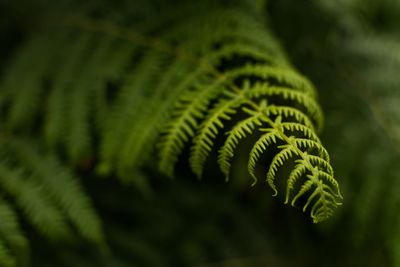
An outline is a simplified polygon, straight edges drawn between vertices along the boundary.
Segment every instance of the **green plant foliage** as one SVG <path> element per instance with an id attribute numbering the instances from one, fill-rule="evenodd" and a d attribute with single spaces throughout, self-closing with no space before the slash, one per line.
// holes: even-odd
<path id="1" fill-rule="evenodd" d="M 400 266 L 399 170 L 400 120 L 398 78 L 400 42 L 398 33 L 400 6 L 397 0 L 308 1 L 278 0 L 189 1 L 145 0 L 111 2 L 103 0 L 80 3 L 74 0 L 52 2 L 47 0 L 0 3 L 0 28 L 8 40 L 0 45 L 0 118 L 0 266 L 54 266 L 83 266 L 120 267 L 133 266 Z M 318 226 L 306 224 L 295 209 L 285 209 L 265 196 L 264 184 L 282 202 L 310 214 L 312 221 L 318 223 L 330 218 L 342 200 L 336 175 L 346 196 L 345 205 L 326 223 Z M 194 181 L 188 176 L 197 176 L 202 182 Z M 165 175 L 176 181 L 163 181 Z"/>
<path id="2" fill-rule="evenodd" d="M 399 266 L 398 241 L 399 222 L 397 218 L 399 170 L 398 160 L 399 156 L 398 130 L 399 120 L 398 76 L 400 43 L 398 32 L 399 1 L 354 1 L 338 1 L 337 5 L 329 1 L 317 1 L 308 7 L 310 14 L 306 16 L 298 14 L 297 21 L 303 21 L 299 28 L 310 29 L 313 23 L 305 17 L 312 17 L 318 12 L 322 16 L 320 27 L 314 27 L 307 36 L 300 37 L 294 33 L 288 34 L 289 25 L 277 30 L 285 35 L 286 45 L 292 46 L 294 39 L 297 47 L 295 62 L 301 66 L 307 66 L 307 74 L 312 73 L 311 77 L 318 87 L 324 89 L 320 91 L 327 115 L 326 120 L 327 124 L 324 139 L 335 163 L 336 174 L 345 180 L 346 202 L 351 203 L 338 218 L 339 223 L 331 232 L 337 234 L 339 228 L 350 236 L 346 238 L 350 245 L 343 245 L 347 250 L 360 251 L 368 259 L 361 265 L 376 266 Z M 357 255 L 348 255 L 354 260 L 348 260 L 345 265 L 359 265 L 361 261 Z M 293 1 L 285 1 L 280 8 L 288 4 L 293 5 Z M 280 13 L 280 18 L 294 15 Z M 283 25 L 277 16 L 276 25 Z M 315 63 L 317 58 L 322 63 Z M 328 73 L 335 73 L 332 77 Z"/>
<path id="3" fill-rule="evenodd" d="M 304 194 L 309 194 L 304 210 L 311 204 L 311 216 L 316 223 L 329 217 L 341 198 L 338 185 L 334 178 L 327 153 L 314 133 L 322 127 L 322 115 L 313 85 L 290 65 L 274 38 L 263 24 L 256 7 L 249 3 L 224 5 L 204 2 L 196 14 L 184 3 L 180 4 L 188 14 L 172 21 L 170 27 L 160 28 L 170 17 L 150 22 L 148 28 L 136 28 L 135 23 L 127 25 L 82 14 L 67 15 L 53 26 L 41 29 L 21 47 L 11 65 L 6 69 L 2 86 L 2 101 L 5 111 L 4 122 L 8 131 L 26 133 L 35 132 L 51 150 L 61 150 L 68 161 L 77 166 L 96 160 L 99 152 L 97 171 L 104 176 L 115 171 L 124 182 L 137 182 L 132 174 L 153 160 L 150 156 L 156 142 L 160 156 L 159 165 L 161 172 L 173 177 L 175 165 L 186 146 L 192 142 L 189 163 L 194 173 L 200 177 L 218 135 L 228 131 L 231 135 L 219 151 L 219 161 L 221 169 L 229 179 L 230 162 L 235 153 L 233 144 L 237 145 L 245 126 L 248 135 L 264 132 L 273 139 L 272 143 L 262 136 L 250 153 L 249 172 L 256 181 L 255 169 L 261 156 L 273 145 L 280 150 L 267 169 L 266 179 L 276 196 L 278 192 L 274 181 L 280 168 L 290 160 L 305 166 L 306 170 L 288 182 L 287 192 L 295 191 L 292 206 Z M 236 120 L 238 125 L 231 130 L 227 129 L 227 121 Z M 243 113 L 246 117 L 244 121 L 236 118 L 237 113 Z M 194 40 L 190 34 L 193 29 L 199 29 Z M 23 80 L 19 78 L 21 73 L 30 70 Z M 250 127 L 246 125 L 248 119 L 255 120 Z M 38 64 L 38 68 L 30 71 L 32 64 Z M 151 31 L 160 31 L 155 37 Z"/>
<path id="4" fill-rule="evenodd" d="M 342 198 L 329 161 L 329 156 L 316 134 L 322 128 L 323 117 L 313 85 L 293 68 L 262 18 L 261 3 L 255 5 L 250 1 L 235 1 L 229 4 L 207 1 L 195 5 L 182 1 L 173 13 L 166 3 L 138 3 L 113 9 L 118 15 L 118 19 L 110 13 L 101 15 L 102 5 L 83 5 L 77 13 L 78 4 L 65 3 L 49 4 L 40 17 L 33 17 L 38 27 L 26 37 L 3 72 L 0 87 L 0 108 L 2 112 L 2 160 L 0 166 L 0 183 L 2 191 L 16 206 L 37 231 L 50 240 L 68 239 L 72 234 L 71 225 L 81 237 L 102 247 L 105 245 L 100 223 L 77 179 L 58 158 L 73 168 L 83 171 L 95 171 L 101 176 L 117 175 L 122 182 L 135 184 L 145 192 L 149 186 L 141 174 L 143 167 L 155 165 L 154 152 L 159 155 L 158 165 L 161 173 L 173 177 L 175 167 L 188 148 L 189 166 L 198 177 L 203 176 L 205 163 L 212 155 L 214 148 L 219 152 L 215 160 L 228 181 L 239 143 L 247 137 L 257 138 L 249 154 L 248 169 L 256 184 L 263 168 L 265 180 L 276 195 L 282 190 L 274 181 L 285 178 L 278 173 L 286 166 L 297 164 L 286 178 L 286 202 L 294 206 L 300 202 L 304 212 L 309 208 L 313 221 L 317 223 L 330 217 Z M 4 263 L 11 266 L 16 263 L 4 240 L 0 245 Z M 151 14 L 157 5 L 165 6 L 164 14 L 155 20 Z M 263 157 L 273 156 L 269 150 L 277 152 L 270 162 Z M 30 136 L 39 140 L 33 145 Z M 218 136 L 225 136 L 225 140 L 217 141 Z M 196 39 L 192 34 L 196 28 Z"/>
<path id="5" fill-rule="evenodd" d="M 1 215 L 0 230 L 1 235 L 0 244 L 0 261 L 2 266 L 17 266 L 16 264 L 17 258 L 20 262 L 20 266 L 26 266 L 29 252 L 28 243 L 20 228 L 16 215 L 13 208 L 2 198 L 0 201 L 0 217 Z"/>
<path id="6" fill-rule="evenodd" d="M 42 155 L 34 145 L 32 141 L 14 140 L 8 138 L 0 144 L 1 150 L 0 183 L 4 197 L 1 201 L 1 242 L 3 255 L 2 259 L 7 266 L 25 266 L 24 262 L 28 261 L 29 249 L 28 243 L 20 229 L 16 212 L 16 208 L 21 211 L 24 218 L 42 235 L 52 242 L 69 241 L 74 237 L 70 223 L 80 236 L 100 248 L 105 249 L 105 243 L 101 223 L 89 200 L 83 191 L 79 182 L 69 169 L 61 164 L 54 155 Z M 14 253 L 7 252 L 10 248 Z"/>

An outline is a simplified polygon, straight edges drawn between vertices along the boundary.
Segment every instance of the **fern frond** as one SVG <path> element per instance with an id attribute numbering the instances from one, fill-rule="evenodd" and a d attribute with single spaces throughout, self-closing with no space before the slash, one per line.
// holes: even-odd
<path id="1" fill-rule="evenodd" d="M 296 122 L 302 123 L 307 127 L 315 131 L 315 126 L 308 116 L 306 114 L 299 110 L 295 108 L 288 106 L 278 106 L 270 105 L 268 111 L 267 109 L 266 114 L 267 116 L 272 115 L 280 116 L 286 119 L 294 118 Z"/>
<path id="2" fill-rule="evenodd" d="M 278 193 L 278 192 L 275 185 L 274 184 L 274 180 L 277 175 L 277 172 L 280 167 L 282 167 L 285 162 L 294 156 L 298 153 L 293 147 L 291 144 L 287 144 L 289 145 L 283 145 L 278 147 L 282 149 L 282 150 L 274 156 L 268 170 L 267 175 L 267 181 L 269 185 L 273 190 L 274 191 L 274 195 L 275 197 Z"/>
<path id="3" fill-rule="evenodd" d="M 295 101 L 295 103 L 303 108 L 309 116 L 311 118 L 315 121 L 318 129 L 321 129 L 323 122 L 323 117 L 321 109 L 315 100 L 307 94 L 303 92 L 296 91 L 292 89 L 283 87 L 270 86 L 267 84 L 263 84 L 257 83 L 249 93 L 249 97 L 256 97 L 258 98 L 262 96 L 268 98 L 268 97 L 281 96 L 285 100 L 289 99 L 290 100 Z"/>
<path id="4" fill-rule="evenodd" d="M 320 169 L 310 166 L 312 167 L 308 167 L 309 174 L 306 175 L 307 181 L 302 185 L 300 189 L 297 193 L 293 198 L 291 204 L 294 206 L 299 198 L 306 194 L 308 191 L 313 191 L 311 195 L 308 197 L 307 201 L 303 207 L 304 212 L 313 201 L 313 205 L 311 209 L 311 216 L 315 224 L 326 219 L 332 215 L 334 208 L 342 204 L 337 200 L 341 198 L 341 194 L 339 190 L 339 186 L 337 182 L 333 177 L 333 176 Z M 292 183 L 287 185 L 287 193 L 292 189 Z M 306 154 L 303 160 L 310 162 L 308 158 L 310 156 Z M 313 200 L 318 197 L 318 200 Z M 303 164 L 306 166 L 309 164 Z"/>
<path id="5" fill-rule="evenodd" d="M 143 90 L 155 80 L 162 66 L 162 59 L 160 53 L 149 53 L 143 55 L 143 58 L 134 69 L 127 73 L 122 86 L 119 91 L 113 109 L 104 126 L 105 130 L 101 147 L 101 153 L 103 168 L 108 169 L 108 170 L 116 166 L 119 156 L 119 154 L 125 145 L 124 140 L 127 140 L 135 121 L 142 115 L 146 99 L 150 93 L 145 93 Z"/>
<path id="6" fill-rule="evenodd" d="M 0 199 L 0 252 L 0 260 L 1 266 L 17 266 L 17 261 L 19 266 L 27 266 L 28 261 L 29 257 L 29 249 L 28 242 L 21 229 L 19 224 L 17 220 L 17 216 L 14 211 L 12 207 L 1 198 Z"/>
<path id="7" fill-rule="evenodd" d="M 101 66 L 108 63 L 106 59 L 113 48 L 114 39 L 106 36 L 97 40 L 97 46 L 91 53 L 89 57 L 80 67 L 81 71 L 74 80 L 71 86 L 70 98 L 66 101 L 71 102 L 67 105 L 75 108 L 67 110 L 67 118 L 68 130 L 66 140 L 68 141 L 67 150 L 68 155 L 71 161 L 74 163 L 86 158 L 93 153 L 93 139 L 90 127 L 92 126 L 90 122 L 92 119 L 92 115 L 95 111 L 92 107 L 91 103 L 96 97 L 96 92 L 101 91 L 101 86 L 96 86 L 97 82 L 98 76 L 105 76 L 105 73 L 101 73 Z"/>
<path id="8" fill-rule="evenodd" d="M 321 157 L 310 154 L 308 154 L 307 157 L 312 165 L 314 166 L 318 166 L 322 168 L 323 169 L 327 170 L 327 172 L 331 175 L 333 175 L 333 169 L 329 163 L 329 162 L 322 158 Z"/>
<path id="9" fill-rule="evenodd" d="M 228 135 L 223 146 L 219 152 L 218 162 L 221 170 L 225 175 L 225 178 L 228 182 L 231 166 L 231 159 L 235 154 L 235 150 L 241 139 L 245 138 L 248 134 L 252 134 L 257 126 L 261 126 L 262 124 L 261 118 L 263 113 L 258 113 L 244 120 L 240 121 L 227 133 Z"/>
<path id="10" fill-rule="evenodd" d="M 39 232 L 51 240 L 60 239 L 64 239 L 70 235 L 70 230 L 64 219 L 60 211 L 53 206 L 42 187 L 30 179 L 24 179 L 24 173 L 21 171 L 14 170 L 7 167 L 5 162 L 0 163 L 0 184 L 6 194 L 15 199 L 16 204 L 20 207 L 30 222 L 36 227 Z"/>
<path id="11" fill-rule="evenodd" d="M 176 16 L 167 15 L 146 18 L 138 11 L 132 12 L 138 17 L 111 19 L 107 15 L 91 16 L 91 9 L 55 22 L 58 26 L 48 27 L 35 34 L 35 40 L 53 52 L 46 55 L 47 66 L 55 66 L 50 71 L 40 68 L 32 74 L 32 90 L 26 91 L 21 99 L 16 99 L 15 91 L 19 84 L 16 78 L 30 61 L 38 61 L 31 53 L 43 47 L 36 45 L 21 51 L 16 68 L 11 68 L 0 95 L 0 105 L 11 108 L 5 119 L 22 122 L 28 118 L 10 114 L 23 114 L 21 107 L 40 94 L 44 95 L 45 111 L 42 115 L 36 106 L 32 116 L 44 119 L 38 121 L 42 130 L 40 137 L 51 148 L 65 156 L 75 166 L 85 160 L 94 161 L 99 175 L 116 174 L 121 181 L 135 183 L 135 175 L 147 167 L 153 168 L 154 162 L 152 156 L 156 148 L 160 159 L 158 166 L 162 173 L 173 176 L 175 166 L 191 143 L 189 165 L 197 176 L 201 177 L 206 161 L 212 156 L 217 156 L 220 169 L 227 179 L 239 142 L 254 133 L 264 132 L 251 148 L 248 161 L 248 172 L 256 182 L 256 166 L 263 154 L 278 150 L 267 170 L 267 180 L 275 194 L 279 191 L 274 182 L 280 174 L 278 170 L 294 160 L 305 166 L 291 173 L 286 191 L 295 190 L 295 185 L 303 183 L 302 195 L 310 194 L 306 207 L 311 207 L 312 216 L 317 221 L 329 216 L 328 207 L 335 207 L 340 197 L 327 152 L 316 135 L 323 125 L 323 116 L 314 86 L 292 66 L 269 28 L 264 25 L 251 3 L 203 1 L 198 4 L 180 3 L 176 8 L 184 12 L 173 11 Z M 69 214 L 71 222 L 91 240 L 96 236 Z M 5 128 L 14 135 L 17 128 L 24 128 L 21 122 Z M 60 42 L 51 42 L 55 31 L 59 34 Z M 25 181 L 38 183 L 34 175 Z M 44 76 L 48 82 L 46 86 L 39 82 Z M 53 171 L 57 171 L 55 165 L 46 160 Z M 212 155 L 213 148 L 218 146 L 217 155 Z M 144 185 L 139 177 L 136 185 Z M 311 190 L 320 186 L 317 193 Z M 39 180 L 45 184 L 48 180 Z M 60 206 L 67 204 L 58 202 Z"/>
<path id="12" fill-rule="evenodd" d="M 47 147 L 54 149 L 61 143 L 61 137 L 65 130 L 65 120 L 67 107 L 68 107 L 65 101 L 67 93 L 63 90 L 55 89 L 49 93 L 48 100 L 46 108 L 45 122 L 43 128 L 43 136 L 46 141 Z"/>
<path id="13" fill-rule="evenodd" d="M 94 95 L 95 105 L 91 108 L 94 110 L 97 129 L 102 132 L 105 130 L 106 124 L 104 121 L 111 109 L 110 104 L 110 93 L 114 94 L 115 89 L 110 89 L 110 85 L 116 83 L 124 78 L 126 69 L 129 64 L 132 57 L 137 51 L 138 47 L 134 45 L 125 42 L 119 43 L 114 40 L 114 43 L 111 47 L 109 53 L 103 57 L 103 61 L 96 66 L 97 71 L 94 74 L 93 81 L 89 85 Z"/>
<path id="14" fill-rule="evenodd" d="M 265 53 L 264 49 L 254 46 L 250 46 L 244 42 L 237 41 L 237 42 L 227 44 L 220 49 L 212 52 L 206 57 L 209 62 L 213 64 L 219 64 L 224 59 L 231 59 L 238 55 L 242 55 L 251 56 L 254 60 L 261 61 L 266 63 L 269 62 L 273 62 L 274 58 L 269 55 Z M 248 70 L 246 73 L 247 68 L 242 71 L 235 70 L 235 73 L 242 75 L 250 72 Z"/>
<path id="15" fill-rule="evenodd" d="M 166 130 L 163 137 L 161 139 L 160 148 L 160 170 L 169 176 L 173 176 L 173 168 L 177 160 L 179 155 L 184 147 L 185 143 L 189 141 L 195 134 L 198 127 L 198 120 L 203 118 L 211 100 L 223 89 L 223 80 L 203 86 L 201 85 L 197 85 L 195 91 L 190 91 L 183 95 L 177 104 L 173 116 L 177 119 L 172 119 L 170 125 L 166 126 Z"/>
<path id="16" fill-rule="evenodd" d="M 8 144 L 15 157 L 32 175 L 32 179 L 36 181 L 43 189 L 55 204 L 64 212 L 66 216 L 75 227 L 80 235 L 84 238 L 94 243 L 100 247 L 105 247 L 105 242 L 101 223 L 88 198 L 82 189 L 76 177 L 66 168 L 62 166 L 55 158 L 48 155 L 40 155 L 28 142 L 20 141 L 13 141 Z"/>
<path id="17" fill-rule="evenodd" d="M 66 99 L 70 99 L 70 94 L 68 93 L 73 85 L 78 74 L 79 67 L 85 57 L 86 50 L 91 43 L 92 35 L 88 34 L 82 34 L 75 38 L 77 38 L 70 46 L 66 47 L 63 51 L 65 58 L 60 65 L 54 75 L 53 80 L 53 84 L 47 104 L 47 109 L 45 114 L 44 133 L 45 140 L 49 147 L 54 149 L 59 146 L 65 143 L 69 143 L 67 136 L 68 128 L 68 110 L 73 109 L 67 103 Z"/>
<path id="18" fill-rule="evenodd" d="M 137 119 L 130 129 L 130 135 L 128 136 L 123 149 L 119 154 L 119 169 L 122 170 L 126 169 L 137 168 L 144 165 L 154 148 L 154 146 L 150 146 L 147 144 L 156 144 L 161 131 L 164 128 L 165 122 L 169 120 L 169 115 L 173 109 L 173 107 L 179 97 L 189 86 L 193 85 L 198 74 L 204 71 L 203 67 L 199 67 L 186 79 L 180 80 L 175 78 L 174 71 L 176 68 L 169 69 L 168 75 L 161 77 L 154 93 L 150 96 L 149 100 L 150 106 L 143 105 L 144 110 Z M 168 91 L 170 87 L 176 85 L 175 91 L 173 93 Z M 185 64 L 179 64 L 180 71 L 185 68 Z M 186 66 L 186 72 L 191 67 Z M 176 59 L 177 61 L 181 61 L 181 59 Z M 162 105 L 158 103 L 163 102 Z"/>
<path id="19" fill-rule="evenodd" d="M 303 176 L 306 174 L 307 170 L 307 166 L 300 161 L 300 164 L 297 164 L 290 174 L 287 183 L 286 192 L 286 196 L 285 203 L 286 205 L 289 201 L 290 197 L 290 193 L 294 188 L 295 183 Z"/>
<path id="20" fill-rule="evenodd" d="M 296 133 L 300 133 L 304 135 L 304 137 L 305 137 L 318 143 L 320 143 L 321 142 L 319 138 L 315 133 L 313 130 L 302 124 L 294 122 L 283 122 L 282 125 L 283 129 L 292 133 L 292 134 Z"/>
<path id="21" fill-rule="evenodd" d="M 276 131 L 272 130 L 270 130 L 265 134 L 260 137 L 256 142 L 251 150 L 249 155 L 248 166 L 248 170 L 253 179 L 253 184 L 255 184 L 258 180 L 258 179 L 255 174 L 255 169 L 258 161 L 260 157 L 267 149 L 271 144 L 275 144 L 277 141 L 277 139 L 281 139 L 281 138 Z"/>
<path id="22" fill-rule="evenodd" d="M 10 108 L 6 122 L 9 128 L 14 129 L 26 129 L 33 126 L 35 120 L 39 114 L 41 106 L 41 98 L 45 90 L 45 86 L 44 82 L 51 71 L 53 55 L 57 52 L 58 43 L 57 34 L 53 39 L 41 38 L 35 38 L 26 43 L 20 50 L 18 56 L 12 64 L 8 67 L 3 75 L 4 78 L 0 84 L 0 89 L 2 92 L 4 100 L 11 102 Z M 20 72 L 25 74 L 23 79 L 19 76 Z M 35 62 L 36 67 L 32 67 L 31 62 Z"/>
<path id="23" fill-rule="evenodd" d="M 326 149 L 319 143 L 315 141 L 308 139 L 300 138 L 296 138 L 295 142 L 296 146 L 300 149 L 316 149 L 318 152 L 318 156 L 323 159 L 327 162 L 329 162 L 329 155 Z"/>
<path id="24" fill-rule="evenodd" d="M 218 103 L 215 106 L 209 113 L 203 124 L 200 128 L 198 135 L 194 138 L 189 161 L 190 161 L 190 165 L 193 171 L 199 178 L 201 177 L 205 161 L 212 149 L 213 143 L 213 139 L 215 139 L 219 132 L 219 128 L 223 128 L 224 124 L 221 120 L 229 120 L 231 119 L 230 115 L 234 114 L 237 112 L 236 110 L 240 105 L 244 103 L 244 99 L 239 96 L 235 98 L 230 100 L 222 100 Z"/>
<path id="25" fill-rule="evenodd" d="M 290 88 L 294 91 L 301 91 L 308 95 L 312 98 L 316 98 L 316 93 L 315 89 L 311 83 L 304 77 L 296 72 L 286 67 L 275 66 L 271 65 L 259 64 L 256 65 L 248 64 L 242 67 L 235 69 L 235 75 L 250 75 L 255 76 L 263 80 L 273 79 L 275 83 L 277 82 L 276 86 L 282 86 Z M 263 84 L 259 82 L 258 87 L 263 89 Z"/>

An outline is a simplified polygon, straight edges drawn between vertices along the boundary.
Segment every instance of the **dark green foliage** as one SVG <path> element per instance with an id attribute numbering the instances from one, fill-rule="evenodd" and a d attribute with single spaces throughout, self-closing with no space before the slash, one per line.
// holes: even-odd
<path id="1" fill-rule="evenodd" d="M 121 1 L 114 3 L 110 1 L 37 1 L 2 4 L 12 15 L 3 16 L 10 41 L 0 45 L 6 60 L 1 65 L 0 96 L 0 266 L 27 266 L 31 257 L 34 266 L 102 266 L 106 267 L 139 266 L 279 266 L 356 265 L 399 265 L 400 218 L 397 214 L 399 200 L 398 193 L 399 120 L 396 70 L 399 66 L 398 5 L 388 0 L 378 4 L 371 1 L 310 1 L 305 4 L 291 0 L 263 2 L 246 0 L 222 1 Z M 319 140 L 325 122 L 327 127 L 321 139 L 326 141 L 346 197 L 346 204 L 329 224 L 319 228 L 309 225 L 294 211 L 284 209 L 265 196 L 265 184 L 280 201 L 309 213 L 315 223 L 324 221 L 333 214 L 342 199 L 327 150 Z M 284 49 L 299 69 L 312 78 L 318 89 L 293 66 Z M 162 176 L 185 179 L 174 181 L 163 181 Z M 189 178 L 192 174 L 203 179 L 201 184 Z M 317 93 L 327 114 L 324 120 Z M 367 253 L 370 257 L 360 260 L 357 254 Z M 89 197 L 94 197 L 96 211 Z M 275 40 L 274 30 L 282 44 Z M 232 184 L 222 184 L 224 178 Z"/>
<path id="2" fill-rule="evenodd" d="M 229 179 L 230 162 L 240 139 L 253 134 L 266 132 L 256 143 L 249 156 L 249 172 L 256 182 L 255 170 L 260 158 L 271 145 L 283 150 L 272 159 L 267 175 L 267 180 L 275 195 L 278 193 L 274 182 L 279 170 L 288 160 L 306 168 L 290 177 L 287 187 L 287 203 L 291 191 L 295 190 L 292 205 L 306 193 L 311 195 L 304 205 L 304 211 L 311 204 L 311 215 L 315 223 L 330 217 L 340 198 L 338 185 L 334 178 L 328 155 L 314 132 L 322 127 L 322 113 L 316 99 L 316 93 L 311 83 L 291 67 L 254 6 L 245 3 L 226 5 L 204 2 L 196 14 L 183 3 L 181 8 L 189 13 L 161 29 L 166 20 L 162 18 L 148 29 L 136 28 L 134 24 L 127 26 L 79 14 L 67 15 L 50 28 L 41 28 L 21 47 L 14 60 L 5 72 L 2 93 L 5 129 L 13 132 L 34 133 L 53 150 L 61 150 L 66 159 L 75 166 L 100 161 L 96 168 L 102 175 L 116 172 L 123 181 L 137 182 L 133 174 L 146 164 L 152 165 L 155 160 L 149 156 L 158 142 L 160 171 L 172 177 L 174 166 L 187 143 L 193 143 L 189 161 L 193 172 L 201 178 L 205 164 L 222 128 L 231 120 L 240 112 L 247 117 L 231 130 L 227 142 L 219 151 L 219 162 L 222 170 Z M 190 34 L 193 29 L 198 29 L 196 40 Z M 155 37 L 149 34 L 156 29 L 160 32 Z M 22 72 L 28 72 L 24 79 L 19 78 Z M 255 120 L 249 127 L 247 120 Z M 32 64 L 39 66 L 30 71 Z"/>
<path id="3" fill-rule="evenodd" d="M 2 228 L 4 241 L 8 242 L 11 249 L 17 250 L 14 254 L 20 262 L 27 262 L 29 248 L 28 244 L 18 226 L 18 219 L 11 206 L 15 204 L 29 223 L 41 234 L 52 242 L 69 241 L 75 236 L 72 231 L 74 227 L 79 235 L 101 248 L 105 249 L 105 245 L 101 222 L 94 211 L 88 198 L 82 190 L 78 180 L 67 167 L 61 165 L 54 155 L 44 155 L 34 146 L 32 141 L 14 140 L 7 138 L 1 142 L 1 153 L 0 182 L 3 194 L 9 201 L 2 199 L 2 210 L 4 217 L 2 215 Z M 10 263 L 9 267 L 23 265 L 22 263 Z M 7 227 L 11 231 L 6 231 Z"/>
<path id="4" fill-rule="evenodd" d="M 17 50 L 14 58 L 4 71 L 0 97 L 4 134 L 15 140 L 4 139 L 5 160 L 0 167 L 3 190 L 13 198 L 40 233 L 53 240 L 69 236 L 69 226 L 65 224 L 64 216 L 70 219 L 82 237 L 99 244 L 103 243 L 101 228 L 86 199 L 71 174 L 65 172 L 55 159 L 39 156 L 30 143 L 19 139 L 32 134 L 39 140 L 39 149 L 57 154 L 72 166 L 84 170 L 96 170 L 101 176 L 115 174 L 123 181 L 133 183 L 144 190 L 148 187 L 140 174 L 143 167 L 155 165 L 154 150 L 159 150 L 159 170 L 165 174 L 174 177 L 174 168 L 187 145 L 191 143 L 189 164 L 194 173 L 200 177 L 220 134 L 229 133 L 219 150 L 218 164 L 228 180 L 232 161 L 240 140 L 250 136 L 261 135 L 249 153 L 249 174 L 257 181 L 257 168 L 266 152 L 273 147 L 278 151 L 268 164 L 266 179 L 275 194 L 279 194 L 275 181 L 281 168 L 294 162 L 296 166 L 286 182 L 286 201 L 294 206 L 301 200 L 304 212 L 309 206 L 313 222 L 320 222 L 331 216 L 341 197 L 327 154 L 315 132 L 322 128 L 322 112 L 316 100 L 316 91 L 310 82 L 291 67 L 284 54 L 264 23 L 259 10 L 251 2 L 224 4 L 211 2 L 203 2 L 197 9 L 189 3 L 180 3 L 181 16 L 171 17 L 166 6 L 165 16 L 155 20 L 149 15 L 143 18 L 133 14 L 132 21 L 116 23 L 106 15 L 90 16 L 94 6 L 72 14 L 64 11 L 56 20 L 46 14 L 44 25 L 38 20 L 38 27 Z M 128 10 L 153 8 L 157 3 L 138 4 L 118 13 L 120 17 L 132 15 Z M 230 129 L 230 120 L 237 124 Z M 192 34 L 193 28 L 197 31 L 195 39 Z M 55 6 L 54 12 L 62 12 Z"/>

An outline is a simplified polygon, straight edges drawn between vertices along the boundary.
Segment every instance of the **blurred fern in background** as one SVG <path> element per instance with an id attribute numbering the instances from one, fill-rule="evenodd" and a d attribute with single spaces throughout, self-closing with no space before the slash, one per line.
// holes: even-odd
<path id="1" fill-rule="evenodd" d="M 400 104 L 397 72 L 400 68 L 400 37 L 397 31 L 400 21 L 400 2 L 395 0 L 307 1 L 284 0 L 256 1 L 169 1 L 165 0 L 112 2 L 108 1 L 20 1 L 0 3 L 1 54 L 0 110 L 0 266 L 108 266 L 400 266 Z M 306 219 L 301 210 L 311 216 L 316 225 Z"/>

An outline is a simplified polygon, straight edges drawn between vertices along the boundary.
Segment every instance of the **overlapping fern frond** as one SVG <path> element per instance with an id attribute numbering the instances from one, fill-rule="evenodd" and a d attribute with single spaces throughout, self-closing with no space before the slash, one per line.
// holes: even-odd
<path id="1" fill-rule="evenodd" d="M 100 248 L 105 249 L 105 243 L 100 220 L 97 215 L 77 179 L 67 167 L 61 165 L 54 155 L 42 155 L 32 143 L 27 141 L 6 139 L 1 141 L 0 172 L 1 203 L 0 208 L 1 219 L 0 226 L 0 243 L 4 254 L 1 258 L 6 266 L 24 266 L 29 258 L 29 248 L 28 243 L 19 226 L 19 219 L 17 215 L 17 210 L 22 216 L 38 232 L 50 241 L 70 241 L 75 236 L 74 231 L 81 237 Z"/>
<path id="2" fill-rule="evenodd" d="M 149 156 L 157 142 L 160 156 L 159 167 L 164 174 L 173 175 L 174 167 L 186 146 L 193 142 L 189 162 L 193 171 L 201 177 L 204 164 L 216 143 L 217 135 L 229 132 L 227 139 L 219 151 L 219 165 L 228 178 L 232 158 L 240 139 L 259 133 L 263 133 L 249 154 L 249 171 L 255 180 L 255 169 L 261 156 L 273 146 L 279 151 L 267 169 L 266 179 L 276 194 L 275 180 L 278 170 L 289 160 L 307 168 L 288 180 L 287 191 L 297 191 L 292 204 L 303 194 L 311 192 L 312 214 L 315 222 L 325 219 L 338 204 L 340 193 L 329 164 L 327 153 L 316 136 L 316 131 L 322 127 L 322 113 L 316 99 L 315 90 L 310 82 L 291 67 L 273 36 L 263 24 L 253 5 L 249 3 L 225 5 L 214 3 L 203 3 L 197 13 L 182 3 L 182 9 L 188 10 L 182 18 L 172 20 L 168 17 L 154 21 L 146 28 L 136 29 L 134 25 L 119 25 L 103 20 L 93 19 L 86 16 L 65 17 L 63 23 L 38 33 L 21 49 L 13 63 L 6 71 L 2 85 L 2 103 L 6 110 L 5 123 L 13 131 L 38 132 L 51 149 L 61 149 L 70 162 L 77 164 L 96 161 L 99 153 L 97 170 L 104 175 L 115 171 L 124 180 L 131 180 L 135 171 L 154 160 Z M 227 126 L 229 121 L 237 121 L 236 126 L 229 130 Z M 20 73 L 29 70 L 25 79 L 18 79 Z M 171 27 L 159 28 L 168 20 Z M 29 126 L 26 121 L 42 123 Z M 160 31 L 157 37 L 152 36 L 154 31 Z M 21 88 L 19 92 L 17 98 L 15 88 Z M 244 115 L 245 120 L 235 119 Z M 39 66 L 32 69 L 33 62 Z"/>
<path id="3" fill-rule="evenodd" d="M 117 18 L 112 11 L 106 15 L 91 7 L 86 7 L 72 15 L 62 9 L 60 17 L 43 16 L 46 20 L 19 49 L 11 63 L 4 71 L 0 85 L 0 106 L 5 136 L 13 136 L 3 143 L 5 157 L 0 164 L 1 189 L 8 198 L 13 199 L 28 219 L 43 235 L 53 238 L 69 236 L 68 220 L 82 236 L 97 243 L 103 243 L 100 225 L 76 179 L 52 157 L 42 156 L 24 140 L 29 136 L 35 136 L 43 145 L 36 149 L 56 154 L 74 167 L 97 172 L 105 176 L 115 174 L 123 181 L 146 187 L 140 174 L 142 167 L 155 165 L 154 151 L 159 155 L 158 166 L 162 173 L 173 177 L 176 165 L 188 152 L 188 164 L 197 176 L 205 175 L 204 166 L 214 151 L 222 173 L 229 179 L 232 162 L 240 142 L 246 138 L 256 138 L 253 146 L 249 148 L 248 171 L 256 183 L 262 169 L 264 178 L 275 194 L 286 191 L 286 203 L 301 204 L 304 210 L 309 209 L 314 223 L 328 219 L 340 203 L 341 195 L 330 164 L 328 154 L 316 134 L 323 126 L 323 117 L 313 85 L 292 67 L 252 1 L 234 1 L 230 4 L 208 1 L 195 4 L 182 1 L 164 14 L 154 19 L 151 3 L 122 8 Z M 7 248 L 0 243 L 0 250 L 9 264 Z M 284 169 L 290 169 L 285 180 L 280 171 Z"/>

